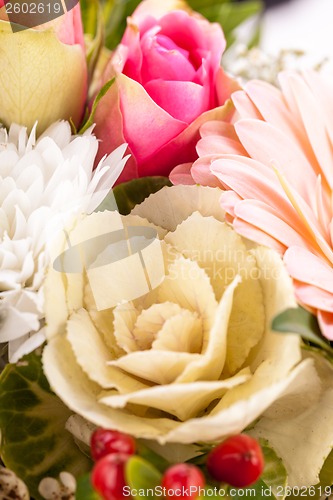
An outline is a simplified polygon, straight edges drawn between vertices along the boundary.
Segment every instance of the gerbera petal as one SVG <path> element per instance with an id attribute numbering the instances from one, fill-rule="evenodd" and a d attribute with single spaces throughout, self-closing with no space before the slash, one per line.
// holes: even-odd
<path id="1" fill-rule="evenodd" d="M 315 71 L 307 71 L 302 74 L 292 71 L 285 71 L 279 75 L 280 89 L 264 82 L 254 80 L 247 83 L 243 89 L 233 93 L 232 99 L 237 111 L 232 123 L 208 123 L 200 129 L 202 138 L 197 149 L 200 158 L 194 163 L 191 172 L 193 179 L 198 183 L 220 186 L 227 190 L 221 197 L 221 205 L 226 211 L 226 221 L 233 224 L 235 230 L 244 237 L 273 248 L 283 255 L 290 248 L 298 247 L 311 254 L 311 259 L 294 257 L 291 265 L 292 253 L 286 253 L 286 262 L 292 275 L 298 300 L 318 313 L 318 319 L 322 313 L 333 312 L 333 156 L 333 107 L 332 78 Z M 246 153 L 236 155 L 220 153 L 219 148 L 227 150 L 245 147 Z M 330 338 L 327 316 L 327 321 L 321 320 L 321 325 Z M 216 185 L 214 177 L 221 183 Z"/>
<path id="2" fill-rule="evenodd" d="M 212 173 L 220 180 L 244 199 L 250 199 L 259 200 L 274 208 L 279 211 L 281 217 L 292 227 L 300 227 L 299 219 L 282 188 L 279 184 L 278 179 L 274 171 L 262 163 L 249 158 L 240 157 L 229 155 L 213 162 L 211 169 Z M 221 201 L 224 208 L 224 195 L 222 194 Z M 306 237 L 305 231 L 303 236 Z"/>
<path id="3" fill-rule="evenodd" d="M 318 313 L 318 321 L 323 334 L 328 340 L 333 341 L 333 312 L 326 312 L 319 310 Z"/>
<path id="4" fill-rule="evenodd" d="M 332 79 L 322 73 L 315 72 L 315 71 L 308 70 L 303 72 L 303 76 L 310 88 L 317 101 L 320 105 L 320 109 L 321 115 L 325 123 L 328 134 L 332 145 L 333 143 L 333 125 L 332 121 L 333 111 L 332 84 Z"/>
<path id="5" fill-rule="evenodd" d="M 191 171 L 191 175 L 195 183 L 211 187 L 220 187 L 223 185 L 211 171 L 211 166 L 212 162 L 219 158 L 219 155 L 207 155 L 203 156 L 194 162 Z"/>
<path id="6" fill-rule="evenodd" d="M 232 124 L 222 121 L 212 120 L 203 124 L 200 128 L 200 134 L 202 138 L 208 137 L 212 135 L 214 136 L 218 135 L 219 136 L 228 138 L 237 141 L 238 139 L 237 135 Z"/>
<path id="7" fill-rule="evenodd" d="M 259 244 L 272 248 L 282 255 L 285 253 L 286 247 L 283 245 L 269 234 L 265 233 L 260 229 L 236 217 L 233 222 L 233 226 L 237 233 L 248 239 L 253 241 Z"/>
<path id="8" fill-rule="evenodd" d="M 329 141 L 326 128 L 322 118 L 321 110 L 311 91 L 304 80 L 300 75 L 290 73 L 288 78 L 290 88 L 293 93 L 296 104 L 298 107 L 301 118 L 305 128 L 308 139 L 317 158 L 323 175 L 331 190 L 333 187 L 333 172 L 330 166 L 332 158 L 332 145 Z"/>
<path id="9" fill-rule="evenodd" d="M 286 247 L 293 245 L 306 245 L 306 241 L 300 236 L 298 232 L 282 219 L 278 211 L 274 208 L 263 202 L 255 200 L 245 200 L 238 203 L 235 208 L 235 216 L 245 221 L 269 234 L 274 238 L 282 243 Z"/>
<path id="10" fill-rule="evenodd" d="M 255 120 L 240 120 L 235 124 L 235 128 L 238 135 L 249 156 L 258 161 L 268 165 L 273 161 L 278 165 L 284 175 L 286 175 L 289 181 L 298 191 L 303 198 L 311 205 L 313 200 L 313 186 L 316 181 L 316 176 L 311 166 L 303 152 L 295 144 L 290 137 L 282 131 L 266 122 Z"/>
<path id="11" fill-rule="evenodd" d="M 294 285 L 296 297 L 299 302 L 309 307 L 314 310 L 318 309 L 324 311 L 333 313 L 333 298 L 332 294 L 320 288 L 310 285 L 294 280 Z"/>
<path id="12" fill-rule="evenodd" d="M 291 246 L 286 252 L 284 258 L 287 268 L 292 277 L 297 280 L 314 286 L 333 294 L 333 269 L 330 265 L 309 251 L 302 247 L 296 246 Z"/>
<path id="13" fill-rule="evenodd" d="M 177 185 L 181 184 L 184 185 L 194 185 L 195 183 L 191 175 L 191 171 L 192 163 L 186 163 L 179 165 L 172 170 L 169 176 L 170 181 L 174 184 Z"/>
<path id="14" fill-rule="evenodd" d="M 229 190 L 228 190 L 221 194 L 221 204 L 228 214 L 229 214 L 233 217 L 235 217 L 235 207 L 242 199 L 236 192 Z"/>
<path id="15" fill-rule="evenodd" d="M 196 148 L 199 157 L 206 155 L 232 154 L 247 155 L 246 151 L 240 143 L 239 141 L 231 138 L 227 138 L 219 136 L 212 135 L 203 138 L 198 141 Z"/>
<path id="16" fill-rule="evenodd" d="M 246 93 L 260 112 L 263 119 L 275 127 L 282 130 L 294 139 L 301 133 L 299 126 L 288 108 L 284 107 L 284 101 L 282 93 L 278 88 L 264 81 L 255 80 L 247 83 L 245 87 Z"/>
<path id="17" fill-rule="evenodd" d="M 251 100 L 244 91 L 237 91 L 232 94 L 232 100 L 236 108 L 240 115 L 244 118 L 255 118 L 259 120 L 263 118 L 259 111 Z"/>

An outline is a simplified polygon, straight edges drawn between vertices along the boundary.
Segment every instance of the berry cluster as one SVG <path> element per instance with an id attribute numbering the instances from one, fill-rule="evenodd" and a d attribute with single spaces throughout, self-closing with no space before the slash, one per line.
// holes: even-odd
<path id="1" fill-rule="evenodd" d="M 131 456 L 135 454 L 136 448 L 135 440 L 130 436 L 116 431 L 98 428 L 93 434 L 91 441 L 91 455 L 96 463 L 92 472 L 91 481 L 94 488 L 105 500 L 124 500 L 124 489 L 126 485 L 125 470 L 126 463 Z M 248 435 L 242 434 L 230 437 L 210 451 L 206 460 L 206 468 L 209 475 L 213 480 L 226 483 L 236 487 L 246 487 L 254 483 L 260 476 L 264 467 L 264 461 L 262 451 L 257 441 Z M 199 467 L 189 463 L 181 463 L 168 467 L 162 476 L 161 485 L 167 491 L 198 491 L 205 486 L 206 482 L 205 476 Z M 196 498 L 196 493 L 178 498 Z"/>

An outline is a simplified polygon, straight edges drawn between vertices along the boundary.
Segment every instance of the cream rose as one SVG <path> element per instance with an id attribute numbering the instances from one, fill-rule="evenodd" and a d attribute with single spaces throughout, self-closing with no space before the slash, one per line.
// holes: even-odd
<path id="1" fill-rule="evenodd" d="M 52 269 L 49 274 L 46 286 L 46 313 L 48 332 L 48 343 L 44 350 L 44 370 L 53 389 L 72 410 L 94 424 L 127 432 L 139 437 L 165 442 L 191 443 L 201 441 L 212 442 L 243 430 L 286 392 L 291 391 L 307 370 L 313 370 L 311 360 L 301 361 L 299 336 L 275 334 L 270 329 L 271 319 L 282 310 L 296 305 L 291 282 L 278 255 L 269 249 L 251 245 L 226 224 L 219 204 L 220 190 L 195 186 L 178 186 L 163 189 L 147 199 L 121 220 L 124 226 L 150 226 L 158 231 L 164 258 L 165 278 L 157 287 L 141 297 L 102 311 L 97 310 L 93 292 L 85 273 L 65 275 Z M 71 245 L 120 228 L 117 213 L 106 211 L 92 214 L 78 223 L 70 234 Z M 154 264 L 154 255 L 150 254 L 150 264 Z"/>

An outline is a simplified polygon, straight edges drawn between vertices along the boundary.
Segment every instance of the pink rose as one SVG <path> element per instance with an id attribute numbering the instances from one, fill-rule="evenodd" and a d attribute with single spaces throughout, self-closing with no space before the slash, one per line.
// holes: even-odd
<path id="1" fill-rule="evenodd" d="M 216 23 L 210 23 L 198 14 L 182 10 L 173 10 L 182 4 L 173 0 L 144 0 L 127 22 L 127 28 L 120 44 L 108 63 L 103 79 L 102 84 L 116 75 L 116 82 L 99 103 L 95 117 L 96 125 L 95 133 L 101 139 L 100 156 L 110 152 L 119 145 L 127 141 L 132 154 L 120 179 L 124 181 L 137 177 L 152 175 L 168 175 L 172 168 L 180 163 L 193 161 L 196 157 L 195 145 L 199 137 L 198 130 L 205 121 L 213 119 L 226 119 L 229 107 L 222 107 L 230 93 L 232 84 L 224 74 L 220 65 L 221 56 L 225 48 L 225 40 L 221 27 Z"/>
<path id="2" fill-rule="evenodd" d="M 87 95 L 87 69 L 80 6 L 79 2 L 74 8 L 63 15 L 49 22 L 33 28 L 13 33 L 8 18 L 4 4 L 4 0 L 0 0 L 0 70 L 2 91 L 0 95 L 0 121 L 8 126 L 12 123 L 16 123 L 26 126 L 29 131 L 38 119 L 38 134 L 40 134 L 52 123 L 60 119 L 71 119 L 78 127 L 83 116 Z"/>

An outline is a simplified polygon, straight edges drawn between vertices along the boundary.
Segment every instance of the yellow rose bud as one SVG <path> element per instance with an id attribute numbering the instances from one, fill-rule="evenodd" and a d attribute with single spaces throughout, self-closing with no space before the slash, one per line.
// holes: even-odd
<path id="1" fill-rule="evenodd" d="M 5 7 L 0 8 L 0 67 L 1 83 L 0 106 L 0 122 L 7 126 L 14 122 L 25 126 L 30 130 L 38 119 L 38 134 L 42 133 L 50 124 L 60 119 L 72 119 L 75 124 L 79 124 L 83 113 L 87 89 L 87 74 L 80 9 L 79 3 L 75 8 L 59 18 L 35 29 L 27 29 L 13 33 L 11 25 L 6 19 Z"/>

